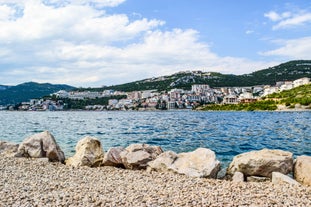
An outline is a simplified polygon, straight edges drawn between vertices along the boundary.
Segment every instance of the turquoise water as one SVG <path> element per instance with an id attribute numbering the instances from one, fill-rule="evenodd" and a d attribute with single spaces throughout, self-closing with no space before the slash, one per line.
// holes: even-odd
<path id="1" fill-rule="evenodd" d="M 28 136 L 48 129 L 55 137 L 67 157 L 73 155 L 75 146 L 78 141 L 85 136 L 94 136 L 101 140 L 103 147 L 105 151 L 114 146 L 127 146 L 132 143 L 146 143 L 160 146 L 165 150 L 172 150 L 176 152 L 185 152 L 194 150 L 199 147 L 204 147 L 209 148 L 216 152 L 217 158 L 224 163 L 228 163 L 235 155 L 252 150 L 256 150 L 264 148 L 287 150 L 293 152 L 295 156 L 300 155 L 311 155 L 311 112 L 205 112 L 183 111 L 145 112 L 88 112 L 84 111 L 78 112 L 18 112 L 0 111 L 0 140 L 9 141 L 19 143 Z"/>

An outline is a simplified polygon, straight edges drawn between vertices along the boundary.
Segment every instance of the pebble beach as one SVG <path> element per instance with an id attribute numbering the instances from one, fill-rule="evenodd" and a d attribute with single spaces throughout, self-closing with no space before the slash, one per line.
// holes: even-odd
<path id="1" fill-rule="evenodd" d="M 276 185 L 269 182 L 255 183 L 235 183 L 230 181 L 222 180 L 199 178 L 193 178 L 182 175 L 171 173 L 165 173 L 142 171 L 134 171 L 110 167 L 104 167 L 94 168 L 84 167 L 76 168 L 57 163 L 46 162 L 46 159 L 34 159 L 5 157 L 0 156 L 0 206 L 305 206 L 311 206 L 311 188 L 306 186 Z"/>

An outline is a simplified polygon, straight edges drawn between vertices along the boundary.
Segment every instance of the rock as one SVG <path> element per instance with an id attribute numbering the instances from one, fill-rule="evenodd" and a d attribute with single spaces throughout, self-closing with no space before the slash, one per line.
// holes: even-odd
<path id="1" fill-rule="evenodd" d="M 306 185 L 311 186 L 311 156 L 298 156 L 295 163 L 294 168 L 294 177 L 296 180 L 304 185 Z"/>
<path id="2" fill-rule="evenodd" d="M 246 179 L 247 182 L 269 182 L 272 180 L 268 177 L 256 176 L 248 176 Z"/>
<path id="3" fill-rule="evenodd" d="M 74 156 L 69 158 L 66 161 L 66 165 L 69 165 L 75 167 L 85 166 L 92 167 L 97 167 L 101 165 L 104 157 L 104 152 L 102 148 L 101 143 L 97 138 L 88 136 L 82 139 L 77 143 L 76 148 L 76 152 Z"/>
<path id="4" fill-rule="evenodd" d="M 44 131 L 44 132 L 36 134 L 33 135 L 27 138 L 22 142 L 18 148 L 17 154 L 14 156 L 19 157 L 41 158 L 47 157 L 50 161 L 54 162 L 55 161 L 64 163 L 65 157 L 63 152 L 60 148 L 56 142 L 54 137 L 50 132 L 46 131 Z"/>
<path id="5" fill-rule="evenodd" d="M 17 153 L 19 145 L 17 144 L 4 141 L 0 141 L 0 154 L 7 156 L 13 156 Z"/>
<path id="6" fill-rule="evenodd" d="M 297 181 L 293 179 L 288 176 L 278 172 L 272 172 L 272 183 L 277 184 L 282 184 L 286 183 L 292 185 L 300 185 Z"/>
<path id="7" fill-rule="evenodd" d="M 241 154 L 234 157 L 227 170 L 227 173 L 233 175 L 237 171 L 241 172 L 247 176 L 257 176 L 272 177 L 272 172 L 279 172 L 285 174 L 292 172 L 293 166 L 293 154 L 290 152 L 279 150 L 274 150 L 264 149 L 257 151 L 253 151 Z"/>
<path id="8" fill-rule="evenodd" d="M 133 144 L 124 149 L 125 150 L 120 153 L 121 158 L 124 165 L 126 169 L 138 170 L 147 168 L 147 163 L 155 159 L 159 155 L 164 151 L 158 146 L 151 146 L 147 144 Z"/>
<path id="9" fill-rule="evenodd" d="M 178 158 L 175 161 L 171 166 L 170 169 L 180 174 L 184 174 L 191 177 L 216 178 L 218 173 L 220 169 L 220 163 L 216 158 L 215 152 L 209 149 L 203 148 L 199 148 L 195 150 L 196 151 L 186 153 L 182 153 L 178 154 Z"/>
<path id="10" fill-rule="evenodd" d="M 171 151 L 166 151 L 159 155 L 155 160 L 148 162 L 148 170 L 153 171 L 151 170 L 162 172 L 169 171 L 171 167 L 171 166 L 178 157 L 178 156 L 175 152 Z"/>
<path id="11" fill-rule="evenodd" d="M 122 159 L 120 155 L 121 152 L 125 150 L 123 147 L 113 147 L 112 149 L 111 147 L 105 155 L 103 161 L 102 166 L 107 166 L 120 167 L 124 167 L 123 162 L 122 164 Z"/>
<path id="12" fill-rule="evenodd" d="M 244 174 L 240 172 L 235 172 L 232 178 L 232 182 L 244 182 Z"/>

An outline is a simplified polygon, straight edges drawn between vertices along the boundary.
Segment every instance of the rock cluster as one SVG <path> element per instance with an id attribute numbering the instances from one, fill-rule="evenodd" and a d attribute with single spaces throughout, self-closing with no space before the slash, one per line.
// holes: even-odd
<path id="1" fill-rule="evenodd" d="M 156 206 L 209 206 L 213 207 L 226 206 L 311 206 L 311 188 L 304 186 L 282 185 L 275 185 L 269 182 L 261 183 L 236 183 L 224 180 L 199 178 L 190 178 L 187 176 L 169 172 L 163 173 L 142 170 L 138 171 L 120 169 L 113 167 L 101 167 L 91 168 L 83 167 L 75 168 L 58 163 L 44 162 L 38 159 L 14 158 L 7 158 L 0 155 L 0 167 L 1 171 L 0 182 L 0 206 L 70 206 L 75 207 L 80 206 L 87 207 L 96 206 L 100 207 L 119 206 L 133 206 L 137 207 Z"/>
<path id="2" fill-rule="evenodd" d="M 163 151 L 161 147 L 144 144 L 133 144 L 125 148 L 121 147 L 116 147 L 109 149 L 106 154 L 102 147 L 101 141 L 94 137 L 86 137 L 80 140 L 76 146 L 76 153 L 65 161 L 65 157 L 63 152 L 58 145 L 50 132 L 45 131 L 26 138 L 20 145 L 4 142 L 0 142 L 0 154 L 6 156 L 10 156 L 32 158 L 39 158 L 41 162 L 47 161 L 64 163 L 68 166 L 72 166 L 76 168 L 83 166 L 94 167 L 109 166 L 134 170 L 142 170 L 147 169 L 147 172 L 152 173 L 152 171 L 181 174 L 191 177 L 208 178 L 217 178 L 217 175 L 220 170 L 220 163 L 216 158 L 215 152 L 209 149 L 203 148 L 199 148 L 194 151 L 185 153 L 177 153 L 170 151 Z M 293 154 L 287 151 L 263 149 L 264 150 L 253 151 L 241 154 L 234 157 L 227 170 L 227 175 L 234 183 L 251 182 L 262 182 L 271 181 L 275 184 L 306 185 L 311 187 L 311 157 L 307 156 L 298 156 L 294 165 Z M 295 179 L 290 178 L 287 174 L 293 174 Z"/>

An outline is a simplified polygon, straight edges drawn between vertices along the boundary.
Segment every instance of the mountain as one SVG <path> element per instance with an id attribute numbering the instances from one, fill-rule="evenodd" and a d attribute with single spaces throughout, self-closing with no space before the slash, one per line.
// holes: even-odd
<path id="1" fill-rule="evenodd" d="M 0 86 L 0 105 L 15 104 L 26 101 L 29 101 L 29 99 L 38 98 L 49 95 L 60 90 L 71 90 L 75 89 L 74 87 L 67 85 L 52 84 L 46 83 L 42 83 L 28 82 L 26 83 L 21 84 L 14 86 Z"/>
<path id="2" fill-rule="evenodd" d="M 101 88 L 93 89 L 94 90 L 101 90 L 110 89 L 122 91 L 151 90 L 155 89 L 159 91 L 168 90 L 174 88 L 191 89 L 191 85 L 196 84 L 208 84 L 212 87 L 224 87 L 243 86 L 266 85 L 274 85 L 278 81 L 295 80 L 304 77 L 311 77 L 311 60 L 296 60 L 281 64 L 277 66 L 261 70 L 248 74 L 240 75 L 224 74 L 213 72 L 191 71 L 182 72 L 176 73 L 172 75 L 146 79 L 129 83 Z"/>

